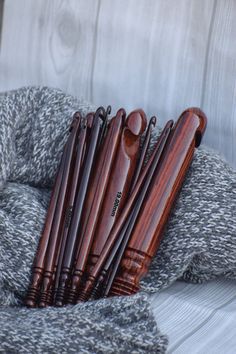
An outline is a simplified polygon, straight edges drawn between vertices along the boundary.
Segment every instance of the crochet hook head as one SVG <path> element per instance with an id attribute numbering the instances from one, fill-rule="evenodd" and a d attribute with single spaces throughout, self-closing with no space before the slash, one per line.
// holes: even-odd
<path id="1" fill-rule="evenodd" d="M 193 107 L 186 109 L 181 115 L 180 117 L 184 116 L 184 115 L 189 113 L 190 120 L 193 113 L 194 114 L 199 117 L 200 122 L 199 126 L 196 132 L 195 145 L 197 147 L 199 147 L 201 143 L 202 139 L 203 136 L 207 126 L 207 118 L 205 114 L 200 108 L 196 107 Z"/>

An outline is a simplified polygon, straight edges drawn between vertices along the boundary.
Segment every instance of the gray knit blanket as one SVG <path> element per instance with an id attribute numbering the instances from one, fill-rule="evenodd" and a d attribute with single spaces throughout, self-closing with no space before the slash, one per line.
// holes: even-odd
<path id="1" fill-rule="evenodd" d="M 29 283 L 34 256 L 45 218 L 51 189 L 63 146 L 66 141 L 73 113 L 78 110 L 84 115 L 93 108 L 90 104 L 67 95 L 60 91 L 47 88 L 28 87 L 6 93 L 0 94 L 0 324 L 0 352 L 11 353 L 165 353 L 168 343 L 168 333 L 160 334 L 150 306 L 151 292 L 160 291 L 179 279 L 189 282 L 199 283 L 221 277 L 236 279 L 236 172 L 224 161 L 212 151 L 201 148 L 195 153 L 194 159 L 170 218 L 161 244 L 147 276 L 142 282 L 142 289 L 138 294 L 128 297 L 119 297 L 99 300 L 62 308 L 28 309 L 23 306 L 23 300 Z"/>

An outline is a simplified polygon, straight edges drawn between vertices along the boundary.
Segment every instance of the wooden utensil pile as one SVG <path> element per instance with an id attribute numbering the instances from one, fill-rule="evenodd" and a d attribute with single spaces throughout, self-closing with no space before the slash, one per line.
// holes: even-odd
<path id="1" fill-rule="evenodd" d="M 106 110 L 100 106 L 95 113 L 90 113 L 84 118 L 77 112 L 74 116 L 68 139 L 64 148 L 51 196 L 44 228 L 35 258 L 31 283 L 28 290 L 26 301 L 28 307 L 45 307 L 51 305 L 61 306 L 103 297 L 117 295 L 129 295 L 138 291 L 140 279 L 146 274 L 151 260 L 158 248 L 167 219 L 192 159 L 195 148 L 199 145 L 206 126 L 206 117 L 200 109 L 192 108 L 184 111 L 176 123 L 168 121 L 150 154 L 150 141 L 156 121 L 155 117 L 151 118 L 148 125 L 145 113 L 141 110 L 132 111 L 127 117 L 124 109 L 120 109 L 112 119 L 108 118 L 111 110 L 109 106 Z"/>

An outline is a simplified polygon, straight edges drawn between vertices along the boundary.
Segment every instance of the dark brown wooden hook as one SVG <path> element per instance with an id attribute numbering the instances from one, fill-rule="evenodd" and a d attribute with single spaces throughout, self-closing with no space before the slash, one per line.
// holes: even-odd
<path id="1" fill-rule="evenodd" d="M 111 289 L 110 295 L 129 295 L 138 291 L 140 279 L 146 274 L 152 258 L 155 254 L 160 243 L 161 237 L 171 209 L 180 189 L 189 166 L 192 160 L 196 144 L 196 132 L 203 134 L 205 128 L 204 121 L 197 115 L 191 111 L 186 110 L 180 117 L 176 123 L 165 150 L 154 176 L 146 199 L 140 214 L 133 230 L 132 235 L 122 260 L 118 275 L 116 277 Z"/>
<path id="2" fill-rule="evenodd" d="M 155 158 L 155 153 L 159 148 L 158 143 L 156 148 L 153 152 L 148 162 L 141 173 L 139 178 L 136 184 L 119 217 L 113 227 L 106 242 L 100 255 L 92 271 L 89 275 L 83 293 L 86 294 L 90 294 L 96 282 L 109 255 L 116 242 L 123 227 L 127 219 L 131 213 L 139 194 L 142 190 L 143 184 L 149 172 Z"/>
<path id="3" fill-rule="evenodd" d="M 79 227 L 86 194 L 94 160 L 96 151 L 100 128 L 100 123 L 101 107 L 96 111 L 94 120 L 90 137 L 90 142 L 88 145 L 88 150 L 86 154 L 85 162 L 83 168 L 83 172 L 78 190 L 76 197 L 75 204 L 69 229 L 67 239 L 65 250 L 63 256 L 62 266 L 56 298 L 56 305 L 61 307 L 64 303 L 67 288 L 70 277 L 73 260 Z"/>
<path id="4" fill-rule="evenodd" d="M 154 115 L 150 120 L 149 123 L 142 147 L 140 156 L 137 168 L 136 169 L 134 177 L 132 182 L 132 186 L 131 191 L 134 189 L 134 185 L 135 186 L 140 175 L 141 170 L 143 169 L 145 160 L 149 147 L 152 134 L 152 132 L 156 124 L 157 119 Z"/>
<path id="5" fill-rule="evenodd" d="M 114 245 L 109 252 L 109 254 L 98 279 L 98 284 L 102 282 L 107 273 L 108 269 L 112 266 L 112 271 L 110 272 L 108 282 L 106 286 L 106 290 L 104 295 L 107 296 L 113 281 L 125 249 L 130 237 L 135 222 L 142 206 L 143 201 L 145 197 L 149 186 L 153 177 L 153 175 L 162 155 L 165 146 L 174 121 L 169 121 L 163 131 L 157 143 L 152 156 L 153 158 L 152 163 L 146 173 L 145 180 L 142 188 L 139 193 L 138 198 L 133 207 L 130 214 L 126 220 L 118 237 Z M 87 299 L 89 295 L 89 291 L 83 291 L 87 295 L 83 298 Z"/>
<path id="6" fill-rule="evenodd" d="M 92 268 L 95 264 L 100 254 L 112 228 L 116 220 L 124 206 L 129 194 L 134 173 L 135 173 L 140 146 L 141 137 L 146 127 L 147 121 L 146 116 L 142 110 L 136 110 L 131 112 L 127 118 L 122 133 L 120 141 L 112 167 L 112 178 L 110 178 L 107 187 L 99 218 L 99 221 L 96 226 L 96 236 L 94 240 L 88 261 L 87 272 L 90 272 Z M 80 292 L 79 297 L 83 298 L 83 292 Z"/>
<path id="7" fill-rule="evenodd" d="M 121 135 L 122 129 L 124 123 L 125 111 L 121 108 L 117 113 L 116 117 L 114 117 L 109 127 L 109 133 L 107 137 L 108 140 L 106 145 L 106 150 L 103 148 L 103 155 L 98 157 L 99 161 L 98 168 L 94 170 L 94 173 L 99 175 L 99 178 L 95 177 L 96 185 L 95 184 L 89 213 L 87 217 L 87 222 L 81 238 L 81 242 L 79 246 L 78 258 L 76 260 L 71 283 L 71 287 L 68 296 L 68 303 L 74 303 L 77 295 L 77 294 L 85 269 L 95 230 L 98 220 L 105 194 L 111 172 L 112 165 L 116 154 Z"/>
<path id="8" fill-rule="evenodd" d="M 48 305 L 47 301 L 48 297 L 48 293 L 53 281 L 53 275 L 55 268 L 57 255 L 57 251 L 61 242 L 62 234 L 62 229 L 65 217 L 66 203 L 67 202 L 66 197 L 69 191 L 70 187 L 70 183 L 72 176 L 72 170 L 74 166 L 74 162 L 76 146 L 77 139 L 79 132 L 81 119 L 76 119 L 73 124 L 71 132 L 72 137 L 68 144 L 66 157 L 60 189 L 55 212 L 54 216 L 48 244 L 44 267 L 43 281 L 41 287 L 41 294 L 39 303 L 39 307 L 45 307 Z"/>
<path id="9" fill-rule="evenodd" d="M 54 217 L 56 210 L 62 182 L 69 147 L 74 140 L 76 133 L 77 126 L 79 126 L 80 120 L 80 116 L 77 114 L 75 114 L 70 128 L 70 134 L 66 144 L 63 151 L 61 160 L 56 178 L 51 196 L 48 210 L 44 227 L 43 231 L 41 235 L 33 266 L 33 270 L 31 282 L 28 290 L 25 303 L 29 307 L 34 307 L 36 306 L 43 277 L 45 260 L 51 232 L 53 224 Z"/>
<path id="10" fill-rule="evenodd" d="M 79 133 L 78 138 L 76 152 L 75 162 L 72 180 L 71 179 L 68 201 L 65 212 L 64 224 L 62 230 L 61 244 L 59 246 L 58 258 L 56 262 L 56 274 L 55 279 L 54 290 L 55 294 L 57 293 L 63 257 L 67 241 L 69 228 L 72 216 L 73 209 L 74 205 L 79 182 L 81 177 L 83 161 L 85 146 L 85 142 L 88 128 L 91 129 L 94 117 L 94 114 L 90 114 L 86 116 L 86 120 L 82 122 Z"/>

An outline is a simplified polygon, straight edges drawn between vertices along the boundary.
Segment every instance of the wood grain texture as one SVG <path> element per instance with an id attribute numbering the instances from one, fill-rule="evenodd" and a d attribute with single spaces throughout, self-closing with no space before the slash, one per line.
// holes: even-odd
<path id="1" fill-rule="evenodd" d="M 75 246 L 80 240 L 78 240 L 78 234 L 79 227 L 81 220 L 82 212 L 85 202 L 86 193 L 91 175 L 92 171 L 92 167 L 94 163 L 96 155 L 96 151 L 97 143 L 99 139 L 100 125 L 100 119 L 101 113 L 104 109 L 100 107 L 95 113 L 95 116 L 93 120 L 93 124 L 89 136 L 89 142 L 87 147 L 86 156 L 83 166 L 81 178 L 79 183 L 70 224 L 68 232 L 68 235 L 63 257 L 58 289 L 56 296 L 56 302 L 57 306 L 62 306 L 65 298 L 65 294 L 72 266 L 73 266 L 73 256 L 75 253 Z"/>
<path id="2" fill-rule="evenodd" d="M 200 116 L 196 115 L 194 110 L 187 110 L 181 116 L 176 123 L 170 136 L 159 165 L 156 170 L 140 212 L 138 216 L 132 232 L 131 237 L 121 262 L 118 272 L 111 289 L 111 295 L 131 295 L 139 290 L 139 281 L 147 272 L 152 258 L 156 253 L 161 240 L 162 234 L 175 200 L 181 187 L 194 153 L 195 147 L 199 145 L 202 136 L 205 130 L 207 120 L 203 113 Z"/>
<path id="3" fill-rule="evenodd" d="M 3 31 L 2 51 L 0 62 L 0 90 L 4 90 L 30 84 L 41 85 L 47 85 L 64 89 L 65 91 L 89 98 L 94 44 L 93 38 L 94 34 L 94 22 L 96 21 L 97 7 L 98 4 L 92 0 L 86 1 L 86 7 L 83 0 L 69 1 L 50 1 L 44 0 L 40 1 L 24 0 L 17 2 L 11 0 L 7 0 L 5 5 L 4 14 L 5 25 Z"/>
<path id="4" fill-rule="evenodd" d="M 4 4 L 4 0 L 0 0 L 0 47 L 1 45 L 1 40 L 2 28 L 3 14 Z"/>
<path id="5" fill-rule="evenodd" d="M 234 103 L 236 96 L 236 46 L 234 45 L 236 36 L 236 2 L 232 0 L 180 0 L 176 2 L 172 0 L 87 0 L 60 0 L 42 1 L 23 0 L 19 1 L 5 0 L 3 30 L 0 57 L 0 91 L 19 87 L 23 85 L 36 84 L 58 87 L 69 93 L 91 100 L 98 105 L 113 104 L 114 111 L 123 105 L 128 111 L 141 106 L 149 115 L 158 114 L 162 126 L 168 118 L 176 118 L 186 106 L 199 106 L 208 114 L 209 126 L 204 142 L 217 150 L 236 167 L 236 142 L 234 138 L 236 131 L 236 111 Z"/>
<path id="6" fill-rule="evenodd" d="M 218 278 L 218 279 L 200 284 L 189 284 L 185 282 L 177 281 L 171 286 L 154 295 L 152 306 L 156 320 L 163 333 L 168 333 L 169 346 L 168 347 L 168 353 L 175 354 L 184 354 L 215 353 L 221 353 L 234 354 L 236 346 L 235 328 L 236 326 L 236 286 L 235 281 Z"/>
<path id="7" fill-rule="evenodd" d="M 123 208 L 128 197 L 131 186 L 131 184 L 136 168 L 140 146 L 141 136 L 146 128 L 146 117 L 144 112 L 138 110 L 130 113 L 126 120 L 124 129 L 123 129 L 115 157 L 115 164 L 112 165 L 112 176 L 109 180 L 102 205 L 96 229 L 96 236 L 93 241 L 90 254 L 90 265 L 93 266 L 96 262 L 108 237 L 111 230 L 116 220 Z"/>
<path id="8" fill-rule="evenodd" d="M 111 231 L 102 251 L 92 271 L 89 275 L 83 291 L 83 299 L 86 300 L 95 289 L 94 287 L 95 283 L 103 282 L 107 272 L 121 243 L 126 237 L 126 230 L 129 226 L 131 221 L 130 216 L 133 220 L 133 210 L 136 209 L 136 203 L 139 203 L 139 197 L 142 198 L 142 202 L 150 182 L 159 162 L 164 148 L 174 121 L 168 121 L 161 134 L 147 163 L 140 174 L 138 179 L 120 215 Z"/>
<path id="9" fill-rule="evenodd" d="M 63 181 L 64 173 L 67 160 L 67 156 L 70 148 L 72 148 L 72 144 L 75 136 L 73 138 L 71 133 L 64 148 L 59 167 L 52 192 L 48 209 L 45 223 L 43 231 L 40 238 L 36 255 L 34 260 L 33 271 L 31 282 L 28 291 L 26 301 L 26 305 L 29 307 L 36 307 L 36 302 L 37 302 L 42 280 L 44 273 L 45 260 L 47 259 L 47 250 L 50 243 L 50 237 L 53 227 L 55 227 L 54 218 L 57 213 L 57 206 L 60 195 L 61 188 Z M 58 236 L 54 234 L 55 238 Z"/>

